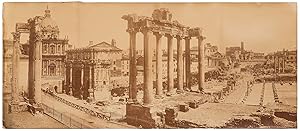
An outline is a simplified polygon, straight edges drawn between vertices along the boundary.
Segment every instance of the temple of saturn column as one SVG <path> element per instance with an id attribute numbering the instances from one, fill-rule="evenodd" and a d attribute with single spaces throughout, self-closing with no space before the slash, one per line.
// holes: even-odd
<path id="1" fill-rule="evenodd" d="M 198 64 L 199 74 L 198 78 L 199 84 L 198 91 L 201 92 L 203 88 L 204 79 L 203 62 L 203 46 L 202 42 L 205 38 L 202 34 L 202 29 L 197 27 L 198 28 L 193 28 L 183 25 L 176 21 L 173 21 L 171 12 L 168 9 L 162 8 L 154 10 L 152 17 L 143 16 L 139 16 L 135 14 L 124 15 L 122 18 L 128 22 L 128 26 L 127 31 L 130 37 L 129 39 L 130 47 L 129 57 L 130 57 L 129 96 L 129 103 L 135 103 L 137 100 L 137 87 L 136 78 L 137 74 L 136 65 L 136 34 L 140 32 L 143 34 L 144 48 L 144 85 L 143 90 L 144 94 L 143 99 L 143 105 L 151 105 L 155 98 L 161 98 L 164 94 L 163 95 L 162 74 L 162 47 L 161 38 L 166 36 L 167 40 L 168 55 L 167 68 L 168 73 L 167 80 L 168 86 L 166 95 L 170 96 L 177 92 L 182 94 L 184 85 L 186 82 L 186 89 L 191 91 L 191 87 L 190 80 L 191 82 L 190 57 L 190 42 L 192 38 L 198 38 Z M 176 46 L 174 46 L 173 39 L 177 39 L 177 74 L 178 82 L 176 86 L 177 90 L 174 89 L 174 75 L 173 77 L 174 70 L 173 55 L 173 51 Z M 156 49 L 156 80 L 153 80 L 152 65 L 152 59 L 153 53 L 152 49 Z M 184 82 L 184 64 L 183 47 L 185 43 L 185 71 L 186 81 Z M 155 45 L 150 38 L 153 34 L 156 38 Z M 155 81 L 156 87 L 155 96 L 153 90 L 153 81 Z"/>

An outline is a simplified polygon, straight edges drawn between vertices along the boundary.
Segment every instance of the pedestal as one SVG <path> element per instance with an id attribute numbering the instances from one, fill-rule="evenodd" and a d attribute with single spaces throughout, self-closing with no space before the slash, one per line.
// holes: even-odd
<path id="1" fill-rule="evenodd" d="M 141 126 L 143 128 L 156 128 L 161 127 L 164 125 L 164 121 L 161 115 L 158 114 L 162 114 L 153 106 L 146 106 L 135 104 L 127 104 L 126 107 L 126 120 L 127 124 L 139 127 Z"/>
<path id="2" fill-rule="evenodd" d="M 19 103 L 9 103 L 9 113 L 17 113 L 21 112 L 29 110 L 28 109 L 27 104 L 25 102 L 21 102 Z"/>

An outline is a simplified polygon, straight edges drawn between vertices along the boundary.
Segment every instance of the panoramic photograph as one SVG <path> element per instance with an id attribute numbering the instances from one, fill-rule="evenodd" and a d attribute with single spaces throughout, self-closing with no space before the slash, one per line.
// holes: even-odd
<path id="1" fill-rule="evenodd" d="M 131 129 L 155 129 L 230 128 L 297 128 L 297 3 L 156 3 L 114 3 L 54 2 L 32 3 L 12 2 L 3 2 L 3 24 L 3 89 L 3 116 L 2 120 L 3 128 L 11 129 L 42 128 L 50 128 L 59 129 L 64 128 Z"/>

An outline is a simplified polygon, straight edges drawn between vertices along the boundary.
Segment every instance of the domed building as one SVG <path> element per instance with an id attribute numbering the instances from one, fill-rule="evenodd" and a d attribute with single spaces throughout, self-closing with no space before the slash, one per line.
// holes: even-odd
<path id="1" fill-rule="evenodd" d="M 11 96 L 14 102 L 16 111 L 20 109 L 17 102 L 24 100 L 20 95 L 22 94 L 28 97 L 30 103 L 41 103 L 42 97 L 41 91 L 48 88 L 54 90 L 58 93 L 63 93 L 63 86 L 65 83 L 65 69 L 64 65 L 66 57 L 66 51 L 72 46 L 68 44 L 69 40 L 66 37 L 62 39 L 59 36 L 60 31 L 58 26 L 55 21 L 51 17 L 50 11 L 47 7 L 44 16 L 34 16 L 33 18 L 29 18 L 26 22 L 17 22 L 15 27 L 15 31 L 12 32 L 13 40 L 5 40 L 3 41 L 5 49 L 4 50 L 5 55 L 4 59 L 5 65 L 4 64 L 5 76 L 5 85 L 11 88 Z M 22 34 L 29 34 L 28 42 L 22 44 L 20 40 Z"/>
<path id="2" fill-rule="evenodd" d="M 51 18 L 50 10 L 46 8 L 44 17 L 42 20 L 39 25 L 40 30 L 42 33 L 43 38 L 42 39 L 42 76 L 43 82 L 44 84 L 48 84 L 49 87 L 55 87 L 55 88 L 58 93 L 62 92 L 62 88 L 64 83 L 64 76 L 65 72 L 64 63 L 66 56 L 66 51 L 70 45 L 68 44 L 68 40 L 67 38 L 61 39 L 59 37 L 59 28 L 55 21 Z"/>

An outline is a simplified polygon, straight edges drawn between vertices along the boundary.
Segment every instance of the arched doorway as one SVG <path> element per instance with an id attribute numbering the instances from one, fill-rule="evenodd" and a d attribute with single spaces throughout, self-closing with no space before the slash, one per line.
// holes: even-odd
<path id="1" fill-rule="evenodd" d="M 56 65 L 53 63 L 52 63 L 48 66 L 49 70 L 49 75 L 51 76 L 55 76 L 56 75 L 55 71 L 56 73 Z"/>

